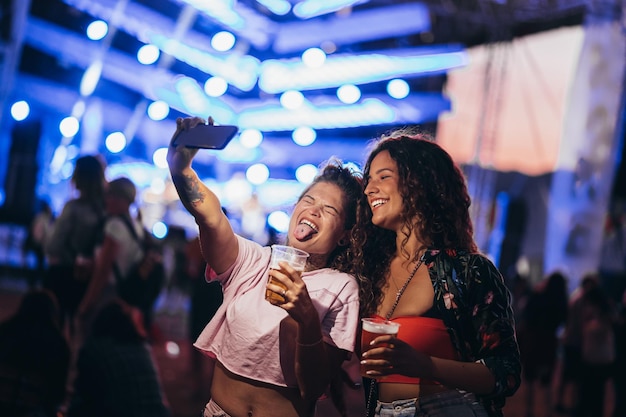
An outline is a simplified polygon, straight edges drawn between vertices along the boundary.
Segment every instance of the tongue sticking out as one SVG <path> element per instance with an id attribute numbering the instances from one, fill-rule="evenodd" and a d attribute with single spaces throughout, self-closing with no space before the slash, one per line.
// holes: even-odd
<path id="1" fill-rule="evenodd" d="M 294 232 L 294 235 L 296 239 L 300 241 L 304 241 L 309 239 L 316 233 L 317 233 L 313 228 L 306 224 L 302 223 L 297 226 Z"/>

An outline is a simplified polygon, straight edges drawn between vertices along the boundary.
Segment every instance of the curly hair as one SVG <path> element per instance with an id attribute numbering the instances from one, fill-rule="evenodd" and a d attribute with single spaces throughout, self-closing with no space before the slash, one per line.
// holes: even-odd
<path id="1" fill-rule="evenodd" d="M 478 251 L 473 238 L 473 227 L 469 212 L 470 199 L 463 173 L 448 153 L 426 134 L 407 130 L 397 130 L 375 142 L 364 167 L 364 187 L 367 187 L 371 164 L 375 157 L 386 150 L 397 165 L 399 192 L 403 199 L 403 209 L 401 217 L 404 224 L 405 236 L 400 248 L 396 248 L 396 232 L 375 226 L 371 221 L 372 212 L 365 195 L 360 196 L 357 212 L 357 223 L 352 233 L 352 244 L 355 249 L 355 274 L 360 281 L 361 293 L 361 313 L 367 315 L 374 313 L 382 297 L 382 290 L 391 260 L 399 249 L 410 260 L 416 260 L 420 253 L 408 253 L 406 245 L 412 233 L 416 233 L 428 248 L 447 248 L 462 249 L 473 252 Z"/>
<path id="2" fill-rule="evenodd" d="M 356 223 L 357 204 L 362 194 L 363 186 L 363 181 L 362 174 L 349 166 L 344 165 L 341 160 L 334 157 L 321 164 L 321 171 L 299 196 L 298 203 L 305 196 L 314 185 L 321 183 L 328 183 L 333 184 L 340 188 L 343 192 L 343 211 L 345 215 L 345 220 L 344 229 L 350 231 Z M 344 246 L 337 246 L 329 255 L 326 267 L 349 273 L 353 271 L 352 252 L 352 248 L 348 245 Z"/>

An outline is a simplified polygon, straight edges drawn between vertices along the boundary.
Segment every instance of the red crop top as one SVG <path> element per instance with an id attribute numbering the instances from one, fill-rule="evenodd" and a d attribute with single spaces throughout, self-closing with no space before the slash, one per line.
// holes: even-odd
<path id="1" fill-rule="evenodd" d="M 442 320 L 428 317 L 406 316 L 399 316 L 389 320 L 400 324 L 400 326 L 397 337 L 408 344 L 416 350 L 430 356 L 446 359 L 458 359 L 457 354 L 452 345 L 448 331 Z M 415 378 L 397 374 L 377 378 L 378 382 L 420 384 L 420 378 Z M 438 384 L 437 382 L 423 380 L 421 384 Z"/>

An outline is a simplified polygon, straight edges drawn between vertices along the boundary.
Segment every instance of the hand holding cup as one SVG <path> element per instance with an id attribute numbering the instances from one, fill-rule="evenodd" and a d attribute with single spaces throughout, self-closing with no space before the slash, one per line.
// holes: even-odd
<path id="1" fill-rule="evenodd" d="M 279 263 L 281 262 L 285 262 L 298 272 L 302 273 L 304 271 L 309 254 L 306 252 L 290 246 L 280 245 L 272 245 L 272 250 L 270 260 L 270 269 L 278 270 L 282 270 Z M 283 283 L 270 276 L 268 282 L 270 284 L 280 287 L 280 291 L 274 291 L 268 288 L 266 289 L 265 298 L 271 302 L 282 303 L 286 302 L 285 294 L 288 289 Z"/>

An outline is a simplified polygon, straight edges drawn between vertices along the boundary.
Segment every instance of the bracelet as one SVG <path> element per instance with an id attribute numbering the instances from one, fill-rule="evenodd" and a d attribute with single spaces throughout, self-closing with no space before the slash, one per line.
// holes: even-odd
<path id="1" fill-rule="evenodd" d="M 323 337 L 320 337 L 320 339 L 313 343 L 301 343 L 297 341 L 296 342 L 298 346 L 303 347 L 311 347 L 315 346 L 319 344 L 323 341 Z"/>

